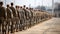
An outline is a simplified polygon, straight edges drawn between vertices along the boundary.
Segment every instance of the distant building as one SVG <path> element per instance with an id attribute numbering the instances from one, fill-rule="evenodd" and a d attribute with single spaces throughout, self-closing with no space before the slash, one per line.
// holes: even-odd
<path id="1" fill-rule="evenodd" d="M 46 10 L 45 6 L 38 6 L 34 9 L 45 10 Z"/>
<path id="2" fill-rule="evenodd" d="M 55 17 L 60 17 L 60 3 L 55 3 L 54 7 L 54 11 Z"/>

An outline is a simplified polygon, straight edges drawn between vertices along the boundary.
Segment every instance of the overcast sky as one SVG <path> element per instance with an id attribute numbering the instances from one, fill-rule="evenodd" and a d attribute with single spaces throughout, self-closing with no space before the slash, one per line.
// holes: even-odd
<path id="1" fill-rule="evenodd" d="M 47 6 L 51 6 L 52 4 L 52 0 L 6 0 L 6 4 L 10 4 L 10 2 L 14 2 L 15 5 L 24 5 L 29 6 L 30 3 L 32 7 L 35 7 L 39 5 L 41 6 L 42 5 Z M 54 0 L 54 2 L 60 2 L 60 0 Z M 5 0 L 1 0 L 4 1 L 5 3 Z"/>

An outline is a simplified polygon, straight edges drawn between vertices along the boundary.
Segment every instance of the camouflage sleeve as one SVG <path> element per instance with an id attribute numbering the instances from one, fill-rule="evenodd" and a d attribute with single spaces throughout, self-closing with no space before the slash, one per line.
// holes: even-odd
<path id="1" fill-rule="evenodd" d="M 4 10 L 4 14 L 5 20 L 7 16 L 7 12 L 5 7 Z"/>

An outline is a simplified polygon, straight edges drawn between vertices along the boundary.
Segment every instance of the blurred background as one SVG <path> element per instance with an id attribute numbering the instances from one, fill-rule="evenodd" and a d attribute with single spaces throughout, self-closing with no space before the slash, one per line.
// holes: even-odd
<path id="1" fill-rule="evenodd" d="M 53 14 L 57 16 L 55 17 L 60 17 L 60 0 L 0 0 L 1 1 L 5 2 L 4 3 L 4 6 L 6 6 L 6 4 L 10 4 L 12 2 L 15 4 L 13 5 L 17 5 L 21 6 L 26 5 L 27 7 L 31 7 L 37 9 L 46 11 L 50 13 L 51 14 Z"/>

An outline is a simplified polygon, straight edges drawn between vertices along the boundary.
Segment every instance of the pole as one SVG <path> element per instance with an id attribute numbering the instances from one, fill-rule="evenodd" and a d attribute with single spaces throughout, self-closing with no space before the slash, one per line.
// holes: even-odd
<path id="1" fill-rule="evenodd" d="M 35 7 L 36 5 L 36 0 L 35 1 Z"/>
<path id="2" fill-rule="evenodd" d="M 14 6 L 15 4 L 15 0 L 14 1 Z"/>
<path id="3" fill-rule="evenodd" d="M 5 8 L 6 6 L 6 0 L 5 1 Z"/>
<path id="4" fill-rule="evenodd" d="M 43 0 L 42 1 L 42 7 L 43 5 Z"/>
<path id="5" fill-rule="evenodd" d="M 29 9 L 31 6 L 31 4 L 29 4 Z"/>
<path id="6" fill-rule="evenodd" d="M 52 15 L 54 15 L 54 0 L 52 0 Z"/>

